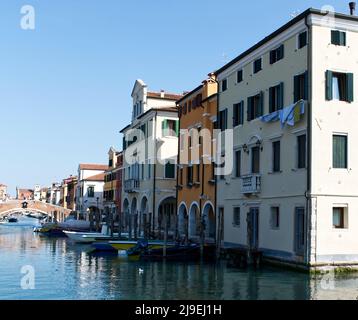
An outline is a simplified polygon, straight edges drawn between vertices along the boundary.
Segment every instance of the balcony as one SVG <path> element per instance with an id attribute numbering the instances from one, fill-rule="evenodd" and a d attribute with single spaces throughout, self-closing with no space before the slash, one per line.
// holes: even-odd
<path id="1" fill-rule="evenodd" d="M 253 174 L 251 175 L 243 176 L 241 179 L 241 193 L 245 195 L 255 194 L 259 194 L 261 191 L 261 175 L 257 174 Z"/>
<path id="2" fill-rule="evenodd" d="M 128 179 L 130 180 L 125 180 L 124 185 L 124 192 L 129 193 L 133 193 L 140 188 L 140 181 L 137 179 Z"/>

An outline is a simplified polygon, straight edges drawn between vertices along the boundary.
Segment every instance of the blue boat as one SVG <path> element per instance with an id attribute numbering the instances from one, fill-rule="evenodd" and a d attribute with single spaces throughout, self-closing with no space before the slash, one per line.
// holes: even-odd
<path id="1" fill-rule="evenodd" d="M 108 242 L 96 242 L 92 244 L 92 248 L 93 247 L 95 252 L 102 252 L 113 253 L 118 254 L 118 251 L 111 246 Z"/>

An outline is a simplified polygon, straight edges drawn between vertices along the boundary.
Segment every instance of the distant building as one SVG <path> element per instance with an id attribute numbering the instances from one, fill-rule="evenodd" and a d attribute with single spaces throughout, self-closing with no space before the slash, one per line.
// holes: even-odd
<path id="1" fill-rule="evenodd" d="M 36 201 L 40 201 L 41 199 L 41 187 L 38 185 L 36 185 L 34 191 L 34 200 Z"/>
<path id="2" fill-rule="evenodd" d="M 34 200 L 34 190 L 30 189 L 25 189 L 17 188 L 16 191 L 16 199 L 19 200 Z"/>
<path id="3" fill-rule="evenodd" d="M 75 203 L 76 196 L 77 180 L 78 180 L 76 176 L 71 176 L 65 179 L 64 179 L 61 185 L 60 192 L 60 206 L 61 206 L 67 209 L 74 211 L 76 210 L 76 201 Z"/>
<path id="4" fill-rule="evenodd" d="M 87 213 L 92 212 L 98 212 L 103 210 L 103 192 L 105 172 L 108 170 L 108 166 L 99 164 L 80 164 L 78 170 L 78 181 L 76 195 L 76 210 L 80 212 L 84 217 L 88 218 Z"/>
<path id="5" fill-rule="evenodd" d="M 7 190 L 7 186 L 3 184 L 0 184 L 0 201 L 6 201 L 8 198 Z"/>
<path id="6" fill-rule="evenodd" d="M 108 151 L 109 159 L 109 169 L 105 173 L 105 179 L 103 195 L 103 200 L 104 210 L 105 214 L 112 214 L 115 218 L 119 217 L 117 216 L 121 211 L 121 180 L 122 161 L 122 153 L 116 151 L 113 147 Z"/>

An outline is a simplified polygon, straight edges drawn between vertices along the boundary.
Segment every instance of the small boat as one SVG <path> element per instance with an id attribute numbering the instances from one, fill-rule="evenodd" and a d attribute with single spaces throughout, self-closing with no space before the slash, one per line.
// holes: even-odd
<path id="1" fill-rule="evenodd" d="M 127 251 L 133 249 L 139 245 L 140 244 L 148 249 L 159 249 L 164 247 L 164 241 L 156 240 L 151 241 L 153 240 L 148 241 L 144 240 L 141 240 L 137 241 L 109 241 L 109 243 L 112 247 L 118 251 Z M 174 247 L 176 243 L 167 243 L 167 247 Z"/>
<path id="2" fill-rule="evenodd" d="M 96 242 L 92 244 L 93 251 L 91 252 L 100 252 L 111 253 L 118 254 L 118 251 L 111 246 L 108 242 Z"/>
<path id="3" fill-rule="evenodd" d="M 9 219 L 8 217 L 8 223 L 17 223 L 18 221 L 18 219 L 14 217 L 10 217 Z"/>
<path id="4" fill-rule="evenodd" d="M 98 241 L 102 241 L 100 242 L 106 241 L 117 240 L 118 238 L 118 234 L 115 234 L 112 236 L 107 235 L 102 233 L 86 232 L 65 231 L 64 230 L 65 235 L 73 241 L 77 243 L 87 244 L 91 244 Z"/>

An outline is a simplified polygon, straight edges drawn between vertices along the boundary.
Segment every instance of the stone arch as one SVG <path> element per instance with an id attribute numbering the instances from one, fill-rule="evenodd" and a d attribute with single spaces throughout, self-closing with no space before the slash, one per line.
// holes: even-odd
<path id="1" fill-rule="evenodd" d="M 199 205 L 197 202 L 193 202 L 190 208 L 189 213 L 189 238 L 195 238 L 200 237 L 200 231 L 201 225 L 200 212 Z"/>
<path id="2" fill-rule="evenodd" d="M 179 207 L 178 210 L 178 224 L 177 229 L 178 227 L 178 233 L 180 237 L 185 236 L 186 236 L 187 232 L 187 227 L 186 223 L 188 218 L 188 211 L 187 206 L 185 202 L 182 202 Z"/>
<path id="3" fill-rule="evenodd" d="M 208 238 L 215 239 L 216 235 L 216 221 L 215 208 L 211 202 L 212 201 L 207 201 L 203 207 L 202 218 L 204 225 L 205 230 L 204 228 L 205 237 Z"/>
<path id="4" fill-rule="evenodd" d="M 158 222 L 158 228 L 160 235 L 164 236 L 165 230 L 166 230 L 165 221 L 167 222 L 168 226 L 168 236 L 172 238 L 176 237 L 175 236 L 176 230 L 177 217 L 176 210 L 176 198 L 173 196 L 169 196 L 164 198 L 160 201 L 158 208 L 158 213 L 157 215 L 158 219 L 157 224 Z"/>

